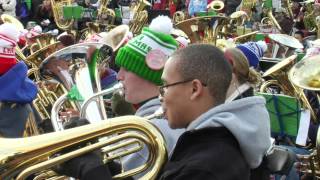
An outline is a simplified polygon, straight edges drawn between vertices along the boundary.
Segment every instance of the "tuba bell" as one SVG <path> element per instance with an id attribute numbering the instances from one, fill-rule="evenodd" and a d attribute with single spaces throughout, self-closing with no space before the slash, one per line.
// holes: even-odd
<path id="1" fill-rule="evenodd" d="M 173 14 L 173 18 L 171 19 L 173 19 L 173 23 L 175 24 L 184 20 L 185 20 L 185 15 L 183 11 L 177 11 Z"/>
<path id="2" fill-rule="evenodd" d="M 316 56 L 309 57 L 300 61 L 293 66 L 289 73 L 289 78 L 292 83 L 301 88 L 314 91 L 320 91 L 320 71 L 319 67 L 320 61 L 320 55 L 316 55 Z"/>
<path id="3" fill-rule="evenodd" d="M 217 12 L 221 11 L 224 7 L 224 2 L 219 0 L 215 0 L 213 1 L 209 4 L 207 5 L 207 9 L 212 10 L 216 12 Z"/>
<path id="4" fill-rule="evenodd" d="M 100 34 L 102 37 L 102 38 L 101 42 L 107 44 L 111 46 L 114 52 L 116 51 L 122 46 L 129 40 L 129 26 L 125 25 L 121 25 L 117 26 L 110 31 L 105 33 L 103 31 L 103 36 L 102 33 Z"/>
<path id="5" fill-rule="evenodd" d="M 146 163 L 129 170 L 116 175 L 112 178 L 116 179 L 123 178 L 145 172 L 148 168 L 148 172 L 141 177 L 141 179 L 150 180 L 155 179 L 161 168 L 167 159 L 167 155 L 164 138 L 157 128 L 151 123 L 144 118 L 133 116 L 121 116 L 123 117 L 114 118 L 94 124 L 90 124 L 59 132 L 51 133 L 32 137 L 16 139 L 10 139 L 0 138 L 0 145 L 1 149 L 0 156 L 0 179 L 13 179 L 22 180 L 34 175 L 36 179 L 40 177 L 48 180 L 52 173 L 46 173 L 50 169 L 69 160 L 74 158 L 104 147 L 106 152 L 111 155 L 107 157 L 107 161 L 123 157 L 129 154 L 139 152 L 145 146 L 149 149 L 150 155 Z M 69 149 L 77 149 L 72 151 Z"/>
<path id="6" fill-rule="evenodd" d="M 70 46 L 62 49 L 47 57 L 40 66 L 40 73 L 41 77 L 50 81 L 60 82 L 68 92 L 68 94 L 63 95 L 68 97 L 69 101 L 75 103 L 78 111 L 81 109 L 83 101 L 94 94 L 101 91 L 101 88 L 99 72 L 99 68 L 107 63 L 114 52 L 111 47 L 101 43 L 92 42 L 90 43 L 83 43 Z M 102 97 L 101 97 L 96 101 L 89 104 L 87 118 L 90 123 L 97 122 L 107 118 Z M 57 123 L 54 121 L 53 125 Z M 55 131 L 61 130 L 59 128 Z"/>

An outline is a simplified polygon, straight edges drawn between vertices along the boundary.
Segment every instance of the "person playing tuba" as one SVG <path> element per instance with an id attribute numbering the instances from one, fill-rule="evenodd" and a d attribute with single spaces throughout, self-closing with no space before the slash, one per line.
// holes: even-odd
<path id="1" fill-rule="evenodd" d="M 130 40 L 124 47 L 120 48 L 116 57 L 116 65 L 121 68 L 117 76 L 118 80 L 124 85 L 125 100 L 130 103 L 134 104 L 137 108 L 135 115 L 145 117 L 154 114 L 161 106 L 160 102 L 158 98 L 159 94 L 159 90 L 158 86 L 162 84 L 161 77 L 164 65 L 167 58 L 170 55 L 178 48 L 178 44 L 174 38 L 170 35 L 171 30 L 173 26 L 170 18 L 165 16 L 159 16 L 153 20 L 148 28 L 144 28 L 141 34 Z M 110 175 L 109 169 L 102 165 L 102 159 L 93 153 L 69 161 L 64 164 L 62 168 L 63 174 L 82 179 L 90 178 L 94 176 L 96 180 L 101 179 L 105 179 L 109 173 Z M 180 135 L 185 130 L 181 129 L 174 130 L 170 128 L 167 121 L 161 118 L 159 119 L 155 118 L 150 120 L 162 133 L 166 141 L 166 148 L 169 154 L 171 153 Z M 121 161 L 125 171 L 139 166 L 145 163 L 148 157 L 149 153 L 147 148 L 143 148 L 141 151 L 127 156 L 121 159 Z M 113 169 L 118 169 L 110 166 L 111 173 L 115 173 Z M 139 178 L 138 176 L 133 178 Z"/>

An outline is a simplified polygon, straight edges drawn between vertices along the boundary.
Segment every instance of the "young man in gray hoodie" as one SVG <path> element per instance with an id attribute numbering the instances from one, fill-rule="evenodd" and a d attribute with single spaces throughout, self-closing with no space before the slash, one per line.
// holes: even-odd
<path id="1" fill-rule="evenodd" d="M 174 129 L 179 128 L 186 128 L 186 132 L 181 135 L 177 143 L 172 155 L 160 175 L 159 179 L 167 180 L 172 179 L 178 180 L 186 179 L 190 180 L 197 179 L 245 180 L 250 178 L 250 169 L 258 167 L 270 146 L 270 135 L 269 118 L 268 113 L 265 107 L 265 100 L 261 97 L 249 97 L 225 103 L 226 93 L 231 80 L 231 69 L 224 57 L 223 53 L 215 46 L 201 44 L 203 45 L 192 45 L 177 51 L 172 55 L 166 63 L 162 77 L 164 84 L 160 89 L 161 99 L 163 108 L 170 127 Z"/>

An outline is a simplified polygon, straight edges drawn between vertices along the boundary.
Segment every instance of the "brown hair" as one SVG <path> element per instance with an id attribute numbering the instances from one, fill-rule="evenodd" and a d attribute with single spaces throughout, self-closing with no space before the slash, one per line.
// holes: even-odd
<path id="1" fill-rule="evenodd" d="M 255 69 L 249 67 L 249 63 L 245 55 L 239 49 L 235 48 L 227 48 L 224 53 L 225 57 L 230 64 L 231 64 L 233 72 L 237 77 L 237 81 L 238 80 L 240 84 L 247 82 L 251 84 L 257 84 L 260 82 L 261 78 L 260 74 L 254 70 Z"/>

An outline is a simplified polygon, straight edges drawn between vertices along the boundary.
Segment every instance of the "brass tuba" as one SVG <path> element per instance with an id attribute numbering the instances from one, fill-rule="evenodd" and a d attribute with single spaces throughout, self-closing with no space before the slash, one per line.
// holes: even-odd
<path id="1" fill-rule="evenodd" d="M 133 18 L 130 22 L 129 26 L 130 32 L 131 32 L 135 35 L 139 34 L 141 31 L 143 27 L 147 22 L 148 18 L 148 13 L 145 9 L 145 7 L 150 6 L 150 7 L 152 6 L 151 3 L 146 0 L 138 0 L 133 8 L 133 14 L 134 12 Z"/>
<path id="2" fill-rule="evenodd" d="M 68 100 L 76 104 L 76 109 L 80 111 L 83 101 L 94 94 L 101 91 L 101 88 L 99 72 L 99 68 L 106 65 L 112 55 L 113 51 L 111 47 L 101 43 L 92 42 L 90 43 L 81 43 L 64 48 L 47 57 L 40 66 L 40 70 L 41 76 L 49 81 L 55 81 L 61 83 L 68 92 Z M 102 97 L 101 97 L 96 101 L 91 103 L 88 108 L 87 118 L 91 123 L 100 121 L 107 118 Z"/>
<path id="3" fill-rule="evenodd" d="M 51 0 L 51 7 L 53 12 L 54 20 L 57 26 L 62 30 L 70 30 L 72 27 L 74 20 L 72 19 L 67 19 L 69 20 L 64 19 L 63 14 L 63 7 L 65 6 L 69 6 L 73 3 L 72 2 L 71 0 Z M 52 21 L 51 23 L 53 23 Z"/>
<path id="4" fill-rule="evenodd" d="M 0 179 L 11 179 L 15 178 L 19 180 L 25 179 L 31 175 L 40 176 L 44 179 L 48 179 L 46 175 L 51 176 L 50 173 L 42 173 L 53 167 L 74 158 L 103 147 L 108 147 L 104 149 L 111 155 L 106 158 L 109 160 L 120 158 L 132 153 L 139 152 L 145 145 L 149 150 L 150 154 L 146 163 L 133 169 L 114 176 L 113 179 L 123 178 L 145 172 L 149 168 L 148 172 L 140 178 L 150 180 L 155 179 L 161 168 L 166 161 L 167 155 L 164 138 L 156 127 L 144 118 L 133 116 L 122 116 L 97 123 L 66 130 L 65 131 L 46 134 L 33 137 L 16 139 L 10 139 L 0 138 L 0 145 L 1 149 L 0 156 Z M 69 149 L 77 149 L 72 151 Z"/>
<path id="5" fill-rule="evenodd" d="M 99 8 L 97 14 L 97 20 L 98 22 L 102 22 L 105 19 L 107 19 L 107 23 L 105 24 L 113 25 L 115 20 L 115 14 L 114 10 L 107 7 L 110 1 L 111 0 L 100 0 L 100 3 Z"/>
<path id="6" fill-rule="evenodd" d="M 283 60 L 272 67 L 265 72 L 262 77 L 269 77 L 267 76 L 274 78 L 271 80 L 269 80 L 263 83 L 260 88 L 260 92 L 267 92 L 267 90 L 270 86 L 275 85 L 273 86 L 278 86 L 283 93 L 290 96 L 295 97 L 301 102 L 303 107 L 309 110 L 310 110 L 312 119 L 315 123 L 317 120 L 316 115 L 302 89 L 294 84 L 290 81 L 288 75 L 289 71 L 293 66 L 297 57 L 297 55 L 295 54 Z"/>
<path id="7" fill-rule="evenodd" d="M 229 18 L 224 16 L 204 16 L 200 17 L 196 17 L 188 19 L 185 20 L 176 24 L 175 23 L 175 27 L 183 31 L 190 39 L 191 43 L 210 43 L 215 45 L 218 38 L 219 39 L 223 39 L 225 36 L 225 26 L 226 28 L 228 21 L 229 23 Z M 203 34 L 203 36 L 200 35 Z"/>
<path id="8" fill-rule="evenodd" d="M 209 4 L 207 5 L 207 9 L 212 10 L 216 12 L 217 12 L 221 11 L 224 7 L 224 2 L 219 0 L 215 0 L 213 1 Z"/>
<path id="9" fill-rule="evenodd" d="M 52 34 L 47 33 L 43 33 L 36 36 L 34 36 L 30 38 L 29 39 L 30 42 L 35 42 L 32 44 L 30 44 L 30 53 L 32 54 L 41 49 L 45 47 L 55 43 L 57 42 L 55 38 Z"/>
<path id="10" fill-rule="evenodd" d="M 237 12 L 233 12 L 230 16 L 231 20 L 231 24 L 235 24 L 235 26 L 243 26 L 245 22 L 245 21 L 249 20 L 249 17 L 245 11 L 235 11 Z"/>
<path id="11" fill-rule="evenodd" d="M 175 24 L 180 22 L 184 20 L 185 20 L 185 15 L 183 11 L 177 11 L 173 14 L 173 18 L 171 19 L 173 19 L 173 23 Z"/>
<path id="12" fill-rule="evenodd" d="M 289 80 L 295 85 L 301 88 L 313 91 L 316 91 L 318 95 L 320 88 L 320 71 L 319 67 L 320 63 L 320 55 L 316 55 L 302 60 L 296 64 L 292 67 L 289 73 Z M 318 179 L 319 177 L 320 179 L 320 131 L 318 131 L 317 138 L 316 147 L 312 152 L 310 155 L 307 155 L 302 157 L 301 168 L 303 173 L 311 174 Z"/>

